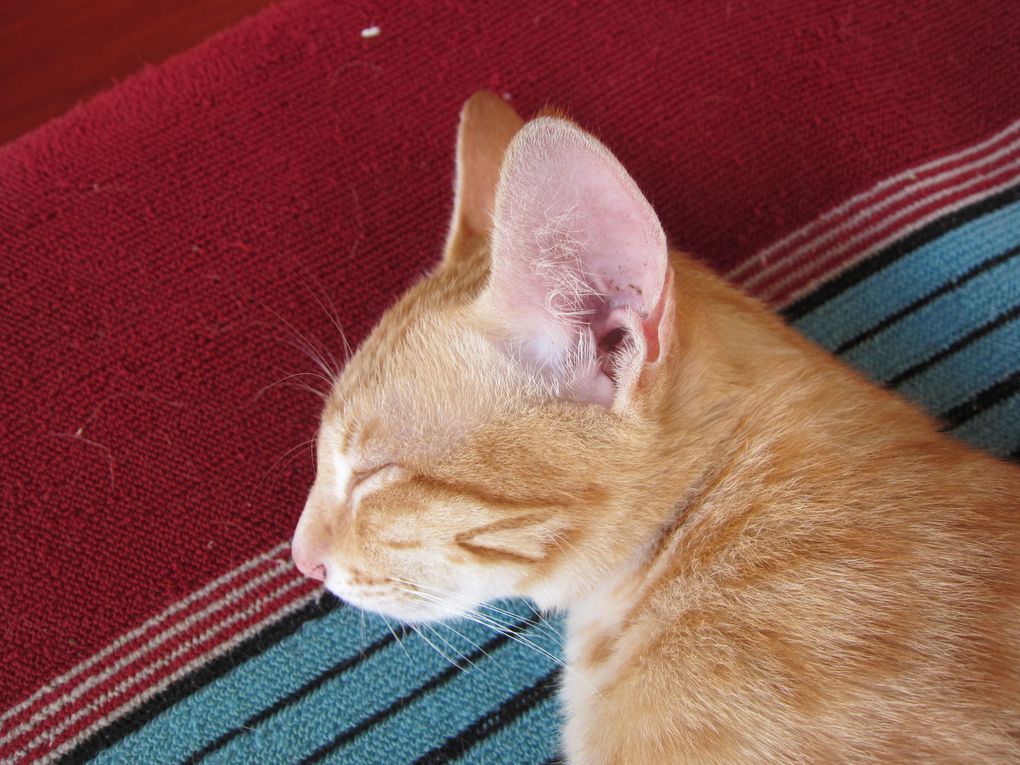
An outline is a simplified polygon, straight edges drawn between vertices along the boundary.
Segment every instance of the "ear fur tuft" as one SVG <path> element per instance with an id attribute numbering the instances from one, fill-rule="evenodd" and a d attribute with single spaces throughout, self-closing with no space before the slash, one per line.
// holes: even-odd
<path id="1" fill-rule="evenodd" d="M 666 239 L 655 213 L 619 162 L 602 144 L 568 120 L 543 116 L 522 127 L 507 149 L 496 194 L 492 244 L 492 272 L 485 298 L 512 346 L 524 361 L 535 366 L 565 395 L 578 401 L 611 406 L 627 397 L 624 387 L 637 379 L 634 370 L 659 354 L 659 323 L 666 320 L 660 306 L 668 272 Z"/>

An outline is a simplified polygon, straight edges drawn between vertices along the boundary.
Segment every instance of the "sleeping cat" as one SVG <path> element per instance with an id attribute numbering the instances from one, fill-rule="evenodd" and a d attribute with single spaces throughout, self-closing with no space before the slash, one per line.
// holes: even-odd
<path id="1" fill-rule="evenodd" d="M 478 93 L 465 105 L 459 130 L 454 214 L 441 265 L 388 311 L 337 380 L 321 418 L 316 479 L 292 541 L 295 564 L 348 602 L 411 622 L 445 619 L 497 598 L 520 595 L 567 614 L 564 750 L 570 763 L 1020 763 L 1020 470 L 940 434 L 937 423 L 890 392 L 871 384 L 689 257 L 670 250 L 657 217 L 628 174 L 604 146 L 567 119 L 548 113 L 525 124 L 493 94 Z"/>

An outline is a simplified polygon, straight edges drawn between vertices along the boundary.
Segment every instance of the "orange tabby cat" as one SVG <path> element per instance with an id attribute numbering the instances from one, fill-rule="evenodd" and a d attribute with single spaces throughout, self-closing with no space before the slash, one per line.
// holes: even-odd
<path id="1" fill-rule="evenodd" d="M 459 135 L 455 210 L 442 264 L 387 313 L 337 381 L 321 419 L 317 477 L 293 540 L 296 565 L 351 603 L 410 621 L 441 619 L 499 597 L 520 595 L 568 613 L 564 748 L 571 763 L 1020 763 L 1020 470 L 941 435 L 935 422 L 893 394 L 871 384 L 693 260 L 668 248 L 660 223 L 635 184 L 605 147 L 565 118 L 542 116 L 525 125 L 495 95 L 480 93 L 465 105 Z"/>

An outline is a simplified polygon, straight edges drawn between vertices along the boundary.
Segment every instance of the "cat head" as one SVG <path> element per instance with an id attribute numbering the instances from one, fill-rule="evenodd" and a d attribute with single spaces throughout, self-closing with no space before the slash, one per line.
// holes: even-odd
<path id="1" fill-rule="evenodd" d="M 291 551 L 298 568 L 350 603 L 412 622 L 444 618 L 497 598 L 525 594 L 544 607 L 564 606 L 590 586 L 646 531 L 626 513 L 621 496 L 632 496 L 650 422 L 648 392 L 655 387 L 670 340 L 672 281 L 665 236 L 654 212 L 626 171 L 604 146 L 573 123 L 559 116 L 541 116 L 525 124 L 499 97 L 482 92 L 464 105 L 458 137 L 454 213 L 441 265 L 391 307 L 345 368 L 324 408 L 317 444 L 317 475 L 295 533 Z"/>

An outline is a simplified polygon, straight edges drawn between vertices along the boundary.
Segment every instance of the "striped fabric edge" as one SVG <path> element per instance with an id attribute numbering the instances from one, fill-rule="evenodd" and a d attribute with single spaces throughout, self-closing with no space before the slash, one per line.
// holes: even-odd
<path id="1" fill-rule="evenodd" d="M 918 224 L 918 209 L 925 208 L 929 218 L 941 216 L 996 187 L 1005 187 L 1020 174 L 1020 123 L 1019 119 L 987 139 L 955 153 L 919 165 L 878 183 L 844 203 L 832 208 L 776 243 L 757 252 L 726 273 L 726 278 L 756 296 L 777 306 L 791 302 L 815 283 L 830 277 L 832 272 L 867 255 L 879 247 L 877 239 L 885 232 L 895 239 L 907 225 Z"/>
<path id="2" fill-rule="evenodd" d="M 78 707 L 48 730 L 42 732 L 19 753 L 27 757 L 43 746 L 49 746 L 52 755 L 57 755 L 85 737 L 99 725 L 131 708 L 135 704 L 173 680 L 186 674 L 204 661 L 206 657 L 228 647 L 233 641 L 272 620 L 280 610 L 293 606 L 292 595 L 306 583 L 296 578 L 292 578 L 264 598 L 258 598 L 250 605 L 234 612 L 225 626 L 240 625 L 240 632 L 224 640 L 220 634 L 223 630 L 215 626 L 179 646 L 169 655 L 154 660 L 133 676 L 94 698 L 88 704 Z"/>
<path id="3" fill-rule="evenodd" d="M 316 618 L 307 606 L 316 599 L 319 588 L 305 581 L 282 556 L 288 548 L 286 541 L 225 574 L 124 635 L 0 715 L 0 756 L 15 765 L 35 756 L 38 762 L 48 763 L 79 750 L 105 728 L 131 715 L 169 686 L 200 670 L 239 645 L 304 609 L 307 618 Z M 758 297 L 766 297 L 761 285 L 782 266 L 797 274 L 772 301 L 777 308 L 787 310 L 821 282 L 829 282 L 880 250 L 967 206 L 1020 182 L 1017 163 L 984 172 L 985 165 L 1020 152 L 1020 124 L 1019 120 L 986 141 L 883 181 L 750 258 L 727 274 L 727 278 Z M 202 630 L 218 613 L 255 593 L 264 595 L 274 584 L 276 588 L 254 615 Z M 75 710 L 51 730 L 48 726 L 73 701 L 92 702 L 84 707 L 75 703 Z M 826 262 L 821 273 L 795 266 L 804 258 Z M 831 253 L 854 237 L 861 250 L 845 248 L 835 256 Z M 139 693 L 136 684 L 144 680 L 149 684 Z M 267 577 L 266 567 L 279 572 Z M 38 752 L 44 745 L 50 748 L 44 755 Z"/>
<path id="4" fill-rule="evenodd" d="M 170 682 L 211 659 L 236 642 L 313 597 L 319 588 L 296 573 L 289 562 L 287 543 L 282 543 L 228 572 L 110 643 L 107 647 L 50 682 L 7 712 L 0 733 L 0 761 L 14 764 L 28 761 L 49 762 L 72 745 L 136 706 Z"/>
<path id="5" fill-rule="evenodd" d="M 178 683 L 190 686 L 189 680 L 205 666 L 230 652 L 245 641 L 259 641 L 266 630 L 278 621 L 318 600 L 320 594 L 313 592 L 301 596 L 274 603 L 270 609 L 227 638 L 209 645 L 186 662 L 161 675 L 157 681 L 136 689 L 136 695 L 111 699 L 102 709 L 102 716 L 90 720 L 73 731 L 50 739 L 44 734 L 43 739 L 50 748 L 45 754 L 34 755 L 29 750 L 21 751 L 13 762 L 21 762 L 32 756 L 37 758 L 26 760 L 44 765 L 55 762 L 82 762 L 82 757 L 73 753 L 79 748 L 88 743 L 95 744 L 106 737 L 101 735 L 110 727 L 130 716 L 134 711 L 145 710 L 144 719 L 150 719 L 150 714 L 146 707 L 153 699 Z M 113 741 L 131 731 L 128 727 Z"/>
<path id="6" fill-rule="evenodd" d="M 60 695 L 68 684 L 95 665 L 126 646 L 144 639 L 149 634 L 179 612 L 185 611 L 195 603 L 201 601 L 219 589 L 232 584 L 233 580 L 265 561 L 277 556 L 288 547 L 286 543 L 281 543 L 268 551 L 249 560 L 181 600 L 174 603 L 159 614 L 151 618 L 138 627 L 126 633 L 105 648 L 43 686 L 26 699 L 0 714 L 0 744 L 7 740 L 6 734 L 2 733 L 12 718 L 16 721 L 23 713 L 31 713 L 33 707 L 53 697 Z"/>
<path id="7" fill-rule="evenodd" d="M 974 182 L 943 190 L 912 203 L 884 222 L 842 241 L 834 250 L 819 257 L 817 263 L 811 262 L 794 270 L 786 276 L 764 287 L 757 288 L 755 294 L 765 301 L 774 305 L 785 305 L 798 299 L 813 290 L 818 285 L 833 278 L 833 263 L 840 264 L 835 272 L 849 268 L 892 243 L 927 225 L 990 195 L 1011 187 L 1020 180 L 1020 158 L 999 172 L 979 178 Z"/>
<path id="8" fill-rule="evenodd" d="M 483 659 L 491 658 L 493 651 L 512 642 L 519 643 L 526 630 L 540 627 L 540 619 L 536 616 L 525 616 L 480 644 L 475 644 L 472 651 L 448 658 L 448 664 L 415 688 L 395 699 L 385 707 L 358 721 L 315 749 L 299 761 L 300 765 L 310 765 L 329 757 L 379 724 L 408 708 L 417 701 L 440 688 Z M 544 698 L 530 698 L 533 686 L 526 686 L 502 700 L 498 706 L 487 711 L 465 728 L 450 736 L 416 762 L 454 746 L 459 750 L 457 755 L 462 755 L 475 744 L 529 711 L 534 706 L 552 695 L 555 687 L 548 687 Z M 217 741 L 183 761 L 180 765 L 199 765 L 209 751 L 215 751 L 221 743 Z M 264 719 L 279 711 L 279 701 L 257 717 Z M 557 664 L 539 682 L 558 677 L 560 668 Z M 321 675 L 296 692 L 303 695 L 308 687 L 315 687 L 323 676 Z M 448 756 L 438 760 L 444 763 L 456 758 Z M 388 642 L 385 635 L 376 645 Z M 242 725 L 258 722 L 253 718 Z M 488 721 L 480 728 L 480 721 Z M 348 659 L 341 664 L 350 664 Z"/>

